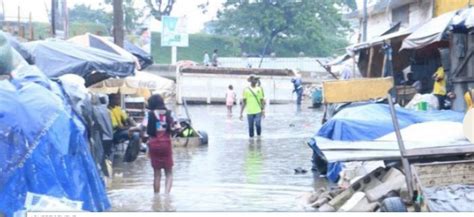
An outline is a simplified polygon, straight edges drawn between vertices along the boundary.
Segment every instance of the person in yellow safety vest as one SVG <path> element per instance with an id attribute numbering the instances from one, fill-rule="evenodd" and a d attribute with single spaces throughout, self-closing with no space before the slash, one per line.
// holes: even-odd
<path id="1" fill-rule="evenodd" d="M 465 101 L 467 105 L 467 110 L 474 108 L 474 100 L 472 96 L 473 96 L 473 94 L 474 90 L 469 90 L 471 91 L 467 91 L 464 96 Z"/>
<path id="2" fill-rule="evenodd" d="M 435 73 L 434 72 L 433 78 L 435 81 L 433 89 L 433 94 L 438 98 L 439 104 L 439 109 L 441 110 L 446 109 L 445 104 L 446 97 L 447 93 L 446 86 L 446 79 L 444 70 L 442 66 L 440 66 Z"/>
<path id="3" fill-rule="evenodd" d="M 182 132 L 183 137 L 192 137 L 194 135 L 194 131 L 193 129 L 189 127 L 190 128 L 187 128 L 184 130 Z"/>

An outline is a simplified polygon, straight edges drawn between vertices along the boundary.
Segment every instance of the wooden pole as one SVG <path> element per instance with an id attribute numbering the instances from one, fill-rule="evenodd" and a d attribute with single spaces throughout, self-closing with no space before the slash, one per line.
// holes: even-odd
<path id="1" fill-rule="evenodd" d="M 369 59 L 368 66 L 367 77 L 370 78 L 372 74 L 372 65 L 374 52 L 374 48 L 372 46 L 369 51 Z"/>
<path id="2" fill-rule="evenodd" d="M 51 0 L 51 35 L 53 38 L 56 37 L 56 8 L 57 10 L 56 4 L 56 0 Z"/>
<path id="3" fill-rule="evenodd" d="M 30 11 L 29 16 L 29 35 L 30 41 L 33 41 L 34 40 L 33 29 L 32 18 L 32 14 Z"/>
<path id="4" fill-rule="evenodd" d="M 115 44 L 121 47 L 123 47 L 124 36 L 123 23 L 123 17 L 124 19 L 123 10 L 123 0 L 113 0 L 113 24 L 114 42 Z"/>
<path id="5" fill-rule="evenodd" d="M 21 10 L 19 5 L 18 4 L 18 9 L 17 14 L 18 12 L 17 17 L 18 15 L 17 20 L 17 34 L 20 35 L 20 24 L 21 26 L 20 22 L 21 18 L 20 16 L 21 16 L 20 10 Z"/>

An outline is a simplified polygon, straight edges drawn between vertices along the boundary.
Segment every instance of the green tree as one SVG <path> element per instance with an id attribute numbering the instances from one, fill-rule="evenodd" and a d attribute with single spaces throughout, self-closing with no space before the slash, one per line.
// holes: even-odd
<path id="1" fill-rule="evenodd" d="M 149 10 L 150 10 L 150 14 L 158 20 L 161 21 L 162 16 L 166 16 L 170 15 L 171 12 L 175 3 L 176 3 L 176 0 L 145 0 Z"/>
<path id="2" fill-rule="evenodd" d="M 346 46 L 346 30 L 348 30 L 348 24 L 343 20 L 340 12 L 342 8 L 347 7 L 346 0 L 257 0 L 251 1 L 247 0 L 227 0 L 224 4 L 224 8 L 218 12 L 217 22 L 213 23 L 214 31 L 219 34 L 235 36 L 240 39 L 242 50 L 250 53 L 261 52 L 268 54 L 275 51 L 279 55 L 295 56 L 303 51 L 306 55 L 319 56 L 326 56 L 332 54 L 339 48 Z"/>
<path id="3" fill-rule="evenodd" d="M 124 26 L 128 33 L 130 33 L 133 31 L 142 24 L 142 20 L 140 20 L 144 15 L 144 8 L 139 8 L 135 7 L 135 4 L 136 0 L 123 0 L 124 21 Z M 105 0 L 105 4 L 112 5 L 113 1 L 114 0 Z"/>
<path id="4" fill-rule="evenodd" d="M 110 13 L 105 12 L 104 8 L 94 9 L 90 7 L 92 6 L 83 4 L 79 4 L 72 8 L 69 12 L 69 18 L 70 22 L 79 23 L 92 23 L 103 24 L 106 26 L 112 26 L 112 14 Z"/>

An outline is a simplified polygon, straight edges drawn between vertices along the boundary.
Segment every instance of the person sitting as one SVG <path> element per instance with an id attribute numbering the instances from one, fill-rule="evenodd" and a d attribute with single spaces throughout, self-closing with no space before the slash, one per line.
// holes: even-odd
<path id="1" fill-rule="evenodd" d="M 130 142 L 126 152 L 133 152 L 131 157 L 126 157 L 124 160 L 128 162 L 132 161 L 137 157 L 134 155 L 138 155 L 140 143 L 140 130 L 135 127 L 136 125 L 134 121 L 130 118 L 128 116 L 125 111 L 124 112 L 120 106 L 120 94 L 110 94 L 109 97 L 109 108 L 113 131 L 113 142 L 115 146 L 121 142 L 129 140 Z"/>

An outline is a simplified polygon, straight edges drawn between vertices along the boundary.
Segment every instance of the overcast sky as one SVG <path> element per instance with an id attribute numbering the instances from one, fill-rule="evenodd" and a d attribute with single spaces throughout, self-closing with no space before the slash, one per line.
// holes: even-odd
<path id="1" fill-rule="evenodd" d="M 223 0 L 177 0 L 174 7 L 171 16 L 188 16 L 188 32 L 193 33 L 200 31 L 203 27 L 204 23 L 215 18 L 218 9 L 222 7 Z M 18 6 L 20 6 L 20 11 L 22 19 L 28 20 L 29 13 L 31 12 L 33 17 L 33 21 L 49 22 L 48 21 L 47 9 L 50 9 L 51 1 L 52 0 L 0 0 L 0 4 L 3 1 L 5 14 L 8 19 L 17 19 L 18 13 Z M 87 4 L 93 7 L 97 7 L 102 0 L 95 1 L 87 0 L 67 0 L 68 7 L 70 8 L 77 4 Z M 202 15 L 202 11 L 197 7 L 199 4 L 209 1 L 208 13 Z M 160 23 L 156 21 L 149 24 L 153 31 L 159 31 L 160 27 Z M 135 0 L 137 5 L 145 5 L 144 0 Z"/>

